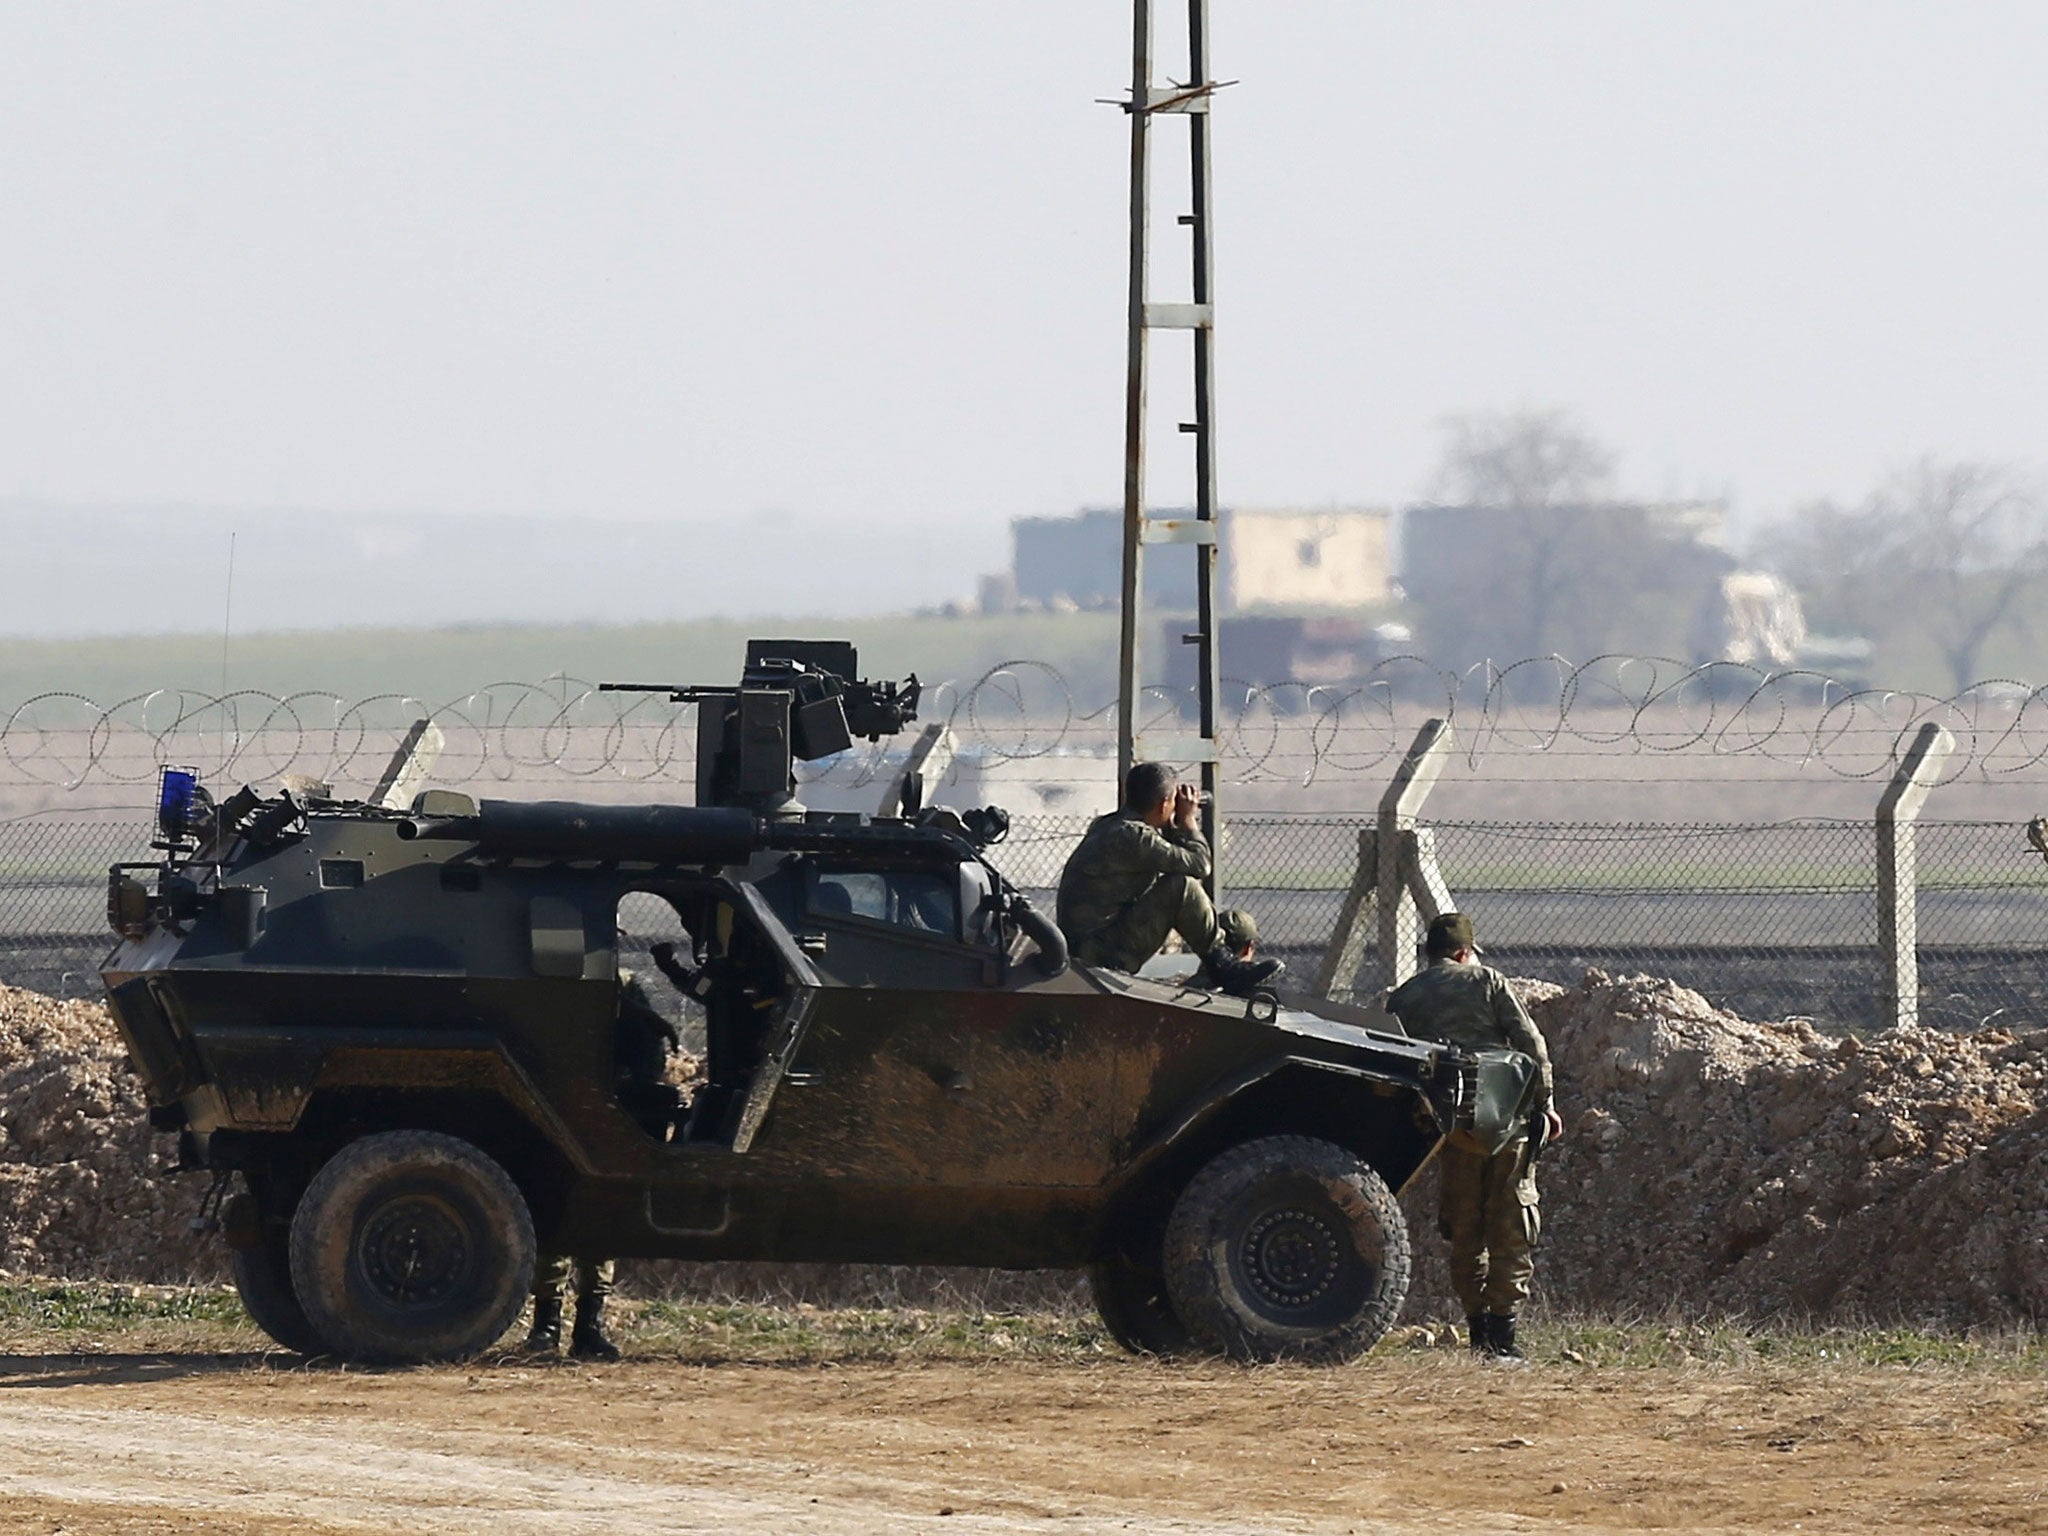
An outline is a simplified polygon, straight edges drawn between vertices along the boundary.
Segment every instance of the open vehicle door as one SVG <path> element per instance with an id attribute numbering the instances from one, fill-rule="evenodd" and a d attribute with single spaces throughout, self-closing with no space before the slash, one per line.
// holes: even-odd
<path id="1" fill-rule="evenodd" d="M 725 893 L 773 950 L 787 978 L 787 987 L 764 1041 L 764 1055 L 747 1090 L 731 1144 L 735 1153 L 745 1153 L 750 1147 L 803 1040 L 815 1008 L 821 980 L 788 931 L 753 886 L 739 882 L 726 885 Z"/>

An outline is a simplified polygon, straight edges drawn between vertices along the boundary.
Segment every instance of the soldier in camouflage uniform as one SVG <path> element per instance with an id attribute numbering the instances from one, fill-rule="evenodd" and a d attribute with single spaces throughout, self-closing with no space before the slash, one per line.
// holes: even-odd
<path id="1" fill-rule="evenodd" d="M 1057 897 L 1057 919 L 1076 961 L 1135 973 L 1177 931 L 1190 952 L 1200 957 L 1217 987 L 1244 996 L 1279 969 L 1277 963 L 1241 961 L 1224 945 L 1216 913 L 1203 883 L 1211 868 L 1210 850 L 1197 825 L 1197 794 L 1162 763 L 1138 763 L 1127 774 L 1122 808 L 1094 820 L 1063 870 Z"/>
<path id="2" fill-rule="evenodd" d="M 1492 1358 L 1521 1359 L 1515 1336 L 1517 1310 L 1527 1297 L 1540 1225 L 1534 1158 L 1541 1143 L 1523 1135 L 1489 1156 L 1459 1131 L 1447 1140 L 1440 1155 L 1441 1182 L 1440 1230 L 1449 1243 L 1452 1282 L 1468 1317 L 1472 1350 Z M 1544 1039 L 1500 972 L 1476 963 L 1473 926 L 1466 915 L 1447 912 L 1430 923 L 1425 944 L 1430 966 L 1390 994 L 1386 1005 L 1411 1033 L 1473 1049 L 1513 1048 L 1537 1062 L 1536 1111 L 1529 1128 L 1546 1140 L 1562 1134 L 1562 1121 L 1554 1107 L 1552 1068 Z"/>
<path id="3" fill-rule="evenodd" d="M 615 1285 L 616 1262 L 544 1250 L 538 1255 L 534 1272 L 532 1326 L 524 1347 L 527 1353 L 552 1355 L 560 1349 L 564 1296 L 573 1278 L 577 1295 L 570 1353 L 578 1359 L 618 1361 L 621 1352 L 605 1332 L 602 1313 Z M 680 1040 L 675 1026 L 658 1012 L 634 973 L 621 966 L 619 1010 L 614 1043 L 616 1079 L 624 1102 L 639 1089 L 658 1082 Z M 673 946 L 656 946 L 670 952 L 654 958 L 674 980 Z"/>
<path id="4" fill-rule="evenodd" d="M 560 1348 L 564 1298 L 573 1276 L 576 1292 L 576 1315 L 571 1338 L 571 1353 L 575 1358 L 609 1361 L 620 1359 L 620 1351 L 604 1332 L 602 1318 L 604 1307 L 615 1286 L 616 1262 L 610 1259 L 597 1260 L 544 1251 L 536 1259 L 533 1292 L 533 1324 L 524 1347 L 527 1353 L 552 1355 Z"/>

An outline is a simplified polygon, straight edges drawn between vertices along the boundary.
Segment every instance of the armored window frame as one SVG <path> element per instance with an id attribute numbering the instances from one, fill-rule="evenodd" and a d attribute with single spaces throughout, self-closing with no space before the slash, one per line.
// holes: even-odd
<path id="1" fill-rule="evenodd" d="M 802 886 L 805 916 L 809 920 L 900 938 L 958 946 L 972 943 L 968 930 L 969 919 L 957 865 L 897 864 L 827 857 L 805 861 Z M 871 878 L 880 882 L 887 904 L 884 916 L 862 911 L 858 902 L 850 909 L 827 904 L 820 892 L 838 877 Z M 898 879 L 904 877 L 921 877 L 931 882 L 922 897 L 942 899 L 947 907 L 945 928 L 908 920 Z"/>

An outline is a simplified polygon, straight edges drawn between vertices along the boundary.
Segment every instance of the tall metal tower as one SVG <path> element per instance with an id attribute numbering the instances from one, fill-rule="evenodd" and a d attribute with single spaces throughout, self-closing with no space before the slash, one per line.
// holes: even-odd
<path id="1" fill-rule="evenodd" d="M 1222 84 L 1210 75 L 1207 0 L 1188 0 L 1188 79 L 1180 84 L 1154 85 L 1153 0 L 1134 0 L 1133 76 L 1130 98 L 1122 104 L 1131 124 L 1129 304 L 1119 721 L 1119 780 L 1140 758 L 1197 765 L 1203 794 L 1202 827 L 1213 851 L 1217 851 L 1218 683 L 1214 591 L 1218 550 L 1213 408 L 1214 369 L 1209 131 L 1211 100 Z M 1197 653 L 1197 732 L 1141 731 L 1141 640 L 1145 627 L 1143 599 L 1145 550 L 1154 545 L 1185 545 L 1195 558 L 1195 627 L 1182 637 Z M 1192 332 L 1193 412 L 1179 430 L 1192 438 L 1195 458 L 1195 518 L 1149 516 L 1145 498 L 1149 337 L 1154 329 Z M 1155 118 L 1171 115 L 1186 120 L 1190 163 L 1190 204 L 1176 222 L 1189 230 L 1192 284 L 1188 299 L 1158 302 L 1149 295 L 1152 126 Z M 1219 875 L 1213 868 L 1208 882 L 1211 895 L 1218 895 Z"/>

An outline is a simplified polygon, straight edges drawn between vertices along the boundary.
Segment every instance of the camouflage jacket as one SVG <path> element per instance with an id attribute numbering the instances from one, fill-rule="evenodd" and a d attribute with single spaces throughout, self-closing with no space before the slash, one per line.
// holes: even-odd
<path id="1" fill-rule="evenodd" d="M 1553 1073 L 1545 1040 L 1500 972 L 1479 964 L 1440 959 L 1396 989 L 1387 998 L 1387 1008 L 1415 1035 L 1447 1041 L 1468 1049 L 1512 1048 L 1533 1057 L 1538 1067 L 1539 1104 L 1547 1108 L 1553 1103 Z"/>
<path id="2" fill-rule="evenodd" d="M 1183 876 L 1199 880 L 1208 876 L 1211 866 L 1209 847 L 1199 832 L 1172 826 L 1156 831 L 1135 813 L 1120 810 L 1095 819 L 1064 867 L 1057 894 L 1056 919 L 1070 944 L 1078 948 L 1108 930 L 1163 876 Z"/>

